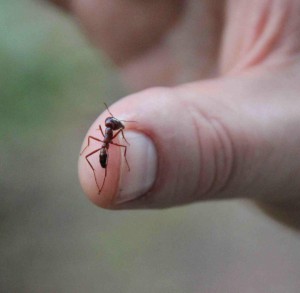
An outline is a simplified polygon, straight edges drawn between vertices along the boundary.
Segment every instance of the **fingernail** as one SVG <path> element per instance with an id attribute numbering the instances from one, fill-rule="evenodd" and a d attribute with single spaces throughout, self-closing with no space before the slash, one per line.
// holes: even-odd
<path id="1" fill-rule="evenodd" d="M 128 171 L 127 165 L 122 152 L 122 162 L 119 186 L 119 193 L 116 199 L 117 204 L 133 200 L 145 194 L 153 185 L 156 177 L 157 163 L 157 156 L 156 149 L 151 139 L 147 136 L 138 132 L 126 131 L 125 136 L 127 140 L 130 144 L 127 148 L 127 160 L 131 171 Z"/>

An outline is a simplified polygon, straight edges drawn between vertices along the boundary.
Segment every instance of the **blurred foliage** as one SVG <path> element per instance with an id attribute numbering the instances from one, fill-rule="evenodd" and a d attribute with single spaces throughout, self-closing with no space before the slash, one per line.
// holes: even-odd
<path id="1" fill-rule="evenodd" d="M 53 7 L 48 7 L 37 1 L 0 0 L 0 99 L 1 103 L 0 112 L 0 136 L 5 142 L 13 136 L 20 136 L 27 141 L 31 139 L 37 129 L 49 124 L 57 127 L 57 123 L 63 123 L 59 119 L 72 119 L 79 112 L 83 115 L 95 108 L 99 108 L 98 113 L 102 110 L 101 96 L 106 90 L 107 85 L 112 77 L 107 65 L 103 64 L 98 52 L 92 50 L 76 29 L 75 23 L 65 21 L 66 15 L 60 14 L 57 10 L 57 17 L 53 12 Z M 73 113 L 69 112 L 72 107 Z M 80 111 L 76 111 L 79 107 Z"/>

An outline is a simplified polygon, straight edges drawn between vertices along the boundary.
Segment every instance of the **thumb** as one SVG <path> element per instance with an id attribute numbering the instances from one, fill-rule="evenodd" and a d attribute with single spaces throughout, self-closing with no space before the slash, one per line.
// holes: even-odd
<path id="1" fill-rule="evenodd" d="M 106 208 L 159 208 L 184 204 L 201 200 L 246 197 L 256 199 L 275 199 L 288 192 L 291 197 L 297 194 L 300 189 L 299 183 L 295 182 L 293 187 L 290 183 L 291 174 L 299 173 L 299 162 L 294 160 L 300 156 L 297 146 L 300 142 L 300 138 L 294 139 L 292 144 L 285 136 L 289 133 L 286 127 L 299 129 L 299 119 L 292 105 L 290 110 L 285 101 L 285 107 L 277 106 L 277 100 L 274 96 L 273 87 L 267 87 L 268 81 L 261 78 L 252 78 L 248 76 L 236 78 L 194 83 L 170 89 L 166 88 L 154 88 L 126 97 L 108 109 L 116 118 L 135 122 L 124 122 L 125 128 L 124 134 L 129 146 L 119 133 L 113 140 L 116 145 L 109 145 L 108 153 L 109 157 L 106 170 L 99 165 L 99 150 L 104 143 L 91 139 L 89 146 L 79 158 L 79 175 L 82 187 L 94 203 Z M 99 124 L 105 129 L 104 119 L 111 115 L 105 111 L 95 122 L 87 134 L 103 141 L 103 137 L 99 129 Z M 286 117 L 292 117 L 294 124 L 286 122 Z M 83 146 L 87 145 L 86 138 Z M 99 195 L 98 190 L 103 186 Z M 130 167 L 128 172 L 127 161 Z"/>

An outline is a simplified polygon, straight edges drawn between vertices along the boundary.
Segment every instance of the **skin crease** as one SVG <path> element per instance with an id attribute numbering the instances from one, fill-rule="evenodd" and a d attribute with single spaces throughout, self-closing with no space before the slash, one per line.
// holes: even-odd
<path id="1" fill-rule="evenodd" d="M 80 158 L 79 169 L 83 189 L 96 204 L 106 208 L 159 208 L 207 199 L 232 198 L 245 197 L 257 200 L 267 213 L 294 227 L 299 227 L 300 185 L 300 114 L 300 81 L 300 0 L 255 0 L 250 2 L 245 0 L 211 1 L 207 0 L 175 1 L 74 0 L 64 1 L 55 0 L 56 4 L 61 3 L 74 15 L 94 45 L 103 50 L 119 67 L 125 83 L 134 91 L 158 85 L 170 87 L 159 87 L 142 91 L 124 98 L 110 108 L 116 117 L 126 113 L 127 119 L 139 121 L 138 125 L 129 126 L 146 134 L 155 142 L 159 157 L 157 180 L 150 193 L 140 199 L 118 206 L 113 206 L 112 202 L 116 194 L 118 175 L 110 175 L 101 199 L 95 195 L 95 185 L 86 164 Z M 175 122 L 172 117 L 180 117 L 181 124 L 176 123 L 176 133 L 180 133 L 179 137 L 163 135 L 173 128 Z M 96 120 L 89 133 L 108 116 L 105 112 Z M 117 39 L 115 34 L 107 34 L 107 28 L 113 22 L 113 31 L 123 36 Z M 140 24 L 136 26 L 130 21 L 136 14 L 141 15 Z M 153 119 L 158 109 L 168 109 L 168 114 L 159 112 L 159 119 Z M 111 166 L 118 169 L 118 155 Z M 154 24 L 152 20 L 157 11 L 161 13 Z M 170 145 L 177 147 L 170 150 Z M 201 159 L 201 164 L 194 163 Z"/>

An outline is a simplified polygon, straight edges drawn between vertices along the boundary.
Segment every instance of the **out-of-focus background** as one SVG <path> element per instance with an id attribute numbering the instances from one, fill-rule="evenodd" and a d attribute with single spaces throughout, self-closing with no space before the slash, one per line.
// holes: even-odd
<path id="1" fill-rule="evenodd" d="M 80 147 L 86 131 L 95 118 L 103 111 L 103 102 L 112 103 L 124 94 L 112 65 L 86 41 L 71 18 L 41 1 L 0 0 L 0 220 L 0 292 L 61 293 L 120 292 L 124 293 L 147 292 L 210 292 L 214 293 L 263 292 L 299 292 L 300 284 L 300 241 L 299 234 L 274 222 L 250 204 L 236 201 L 216 203 L 206 203 L 160 211 L 108 211 L 97 208 L 82 194 L 77 178 L 77 160 Z"/>

